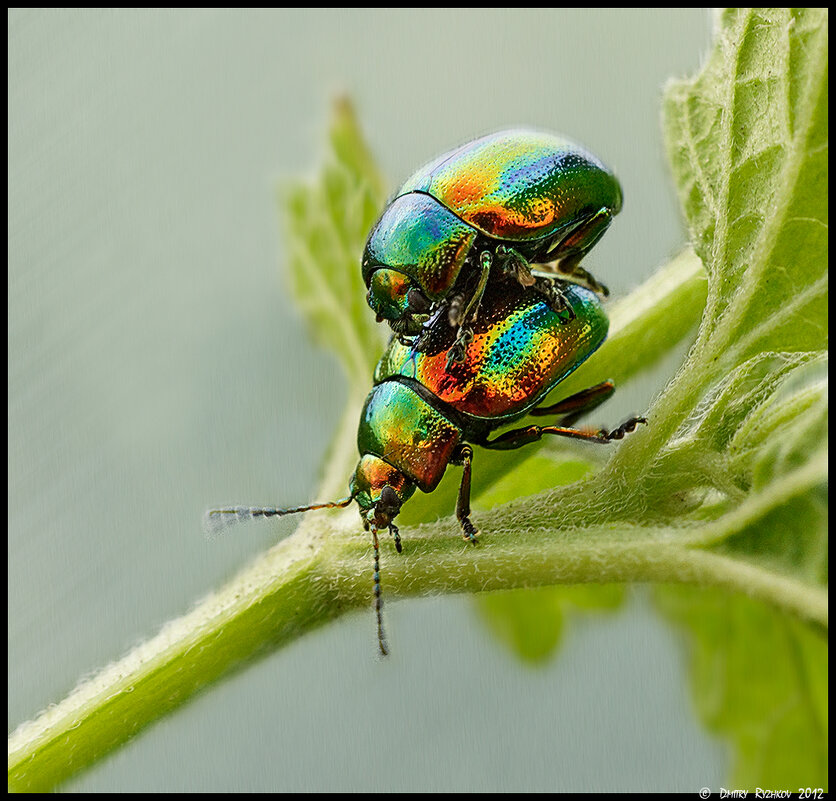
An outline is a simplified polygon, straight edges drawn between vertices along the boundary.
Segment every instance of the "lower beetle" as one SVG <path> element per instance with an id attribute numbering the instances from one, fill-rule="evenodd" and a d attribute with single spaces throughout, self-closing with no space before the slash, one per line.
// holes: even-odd
<path id="1" fill-rule="evenodd" d="M 464 467 L 455 511 L 464 539 L 475 544 L 478 532 L 470 518 L 472 444 L 495 450 L 515 449 L 547 435 L 565 436 L 602 444 L 621 439 L 646 419 L 633 416 L 614 430 L 571 428 L 573 421 L 602 403 L 614 392 L 613 382 L 606 381 L 544 408 L 538 406 L 551 390 L 586 360 L 606 338 L 609 323 L 596 294 L 573 283 L 561 282 L 560 290 L 574 314 L 568 323 L 540 293 L 516 283 L 488 285 L 462 361 L 448 364 L 447 352 L 457 334 L 442 319 L 424 329 L 420 353 L 394 336 L 375 370 L 374 387 L 365 401 L 358 430 L 358 447 L 361 457 L 350 480 L 350 495 L 342 500 L 289 509 L 237 507 L 207 511 L 206 528 L 214 531 L 232 522 L 261 517 L 281 516 L 321 508 L 345 507 L 356 500 L 365 529 L 372 532 L 374 551 L 374 589 L 380 653 L 387 654 L 381 615 L 378 532 L 388 529 L 400 554 L 401 540 L 394 519 L 417 487 L 427 494 L 437 487 L 449 463 Z M 561 417 L 560 425 L 529 425 L 489 438 L 494 430 L 528 415 Z"/>

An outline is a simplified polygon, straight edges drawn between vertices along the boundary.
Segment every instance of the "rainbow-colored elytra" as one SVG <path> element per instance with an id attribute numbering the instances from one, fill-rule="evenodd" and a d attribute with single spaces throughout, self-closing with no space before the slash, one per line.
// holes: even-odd
<path id="1" fill-rule="evenodd" d="M 483 299 L 480 314 L 473 326 L 473 338 L 466 347 L 464 361 L 448 365 L 447 352 L 455 334 L 448 325 L 433 326 L 419 353 L 393 339 L 377 366 L 374 377 L 377 384 L 396 377 L 413 379 L 456 412 L 496 426 L 516 419 L 538 404 L 548 392 L 587 359 L 605 341 L 609 322 L 600 301 L 594 293 L 573 284 L 563 283 L 563 294 L 574 313 L 574 318 L 566 323 L 541 295 L 524 289 L 519 284 L 489 285 Z"/>
<path id="2" fill-rule="evenodd" d="M 246 519 L 279 517 L 316 509 L 343 508 L 356 501 L 364 529 L 371 533 L 374 556 L 373 583 L 380 653 L 389 652 L 383 631 L 379 534 L 388 531 L 399 554 L 403 549 L 395 519 L 416 489 L 432 493 L 451 463 L 462 468 L 455 512 L 464 539 L 475 546 L 480 532 L 471 519 L 470 498 L 474 444 L 489 450 L 511 450 L 553 435 L 602 444 L 620 440 L 647 420 L 633 416 L 614 429 L 572 428 L 574 422 L 609 398 L 615 387 L 609 379 L 546 406 L 545 397 L 605 341 L 609 325 L 599 298 L 608 291 L 579 263 L 605 232 L 622 205 L 621 188 L 611 171 L 585 150 L 557 136 L 518 129 L 484 137 L 452 150 L 416 172 L 393 198 L 370 233 L 361 265 L 369 303 L 379 320 L 388 320 L 395 335 L 376 368 L 373 387 L 366 399 L 356 435 L 360 458 L 350 479 L 348 497 L 294 508 L 232 506 L 208 511 L 206 524 L 212 531 Z M 527 415 L 550 418 L 547 425 L 526 422 L 511 430 L 495 431 Z"/>
<path id="3" fill-rule="evenodd" d="M 578 263 L 603 235 L 622 206 L 622 190 L 613 173 L 593 155 L 569 140 L 546 133 L 519 129 L 491 134 L 451 150 L 415 172 L 394 195 L 369 235 L 362 259 L 362 274 L 368 290 L 367 301 L 379 318 L 388 320 L 397 334 L 416 335 L 427 320 L 429 306 L 450 300 L 454 293 L 476 299 L 487 280 L 504 280 L 512 276 L 531 286 L 530 264 L 553 265 L 548 269 L 588 280 L 587 287 L 607 293 Z M 464 308 L 472 306 L 465 298 Z"/>
<path id="4" fill-rule="evenodd" d="M 490 237 L 512 241 L 552 238 L 559 230 L 571 228 L 577 220 L 603 208 L 609 209 L 614 216 L 621 210 L 622 194 L 618 181 L 605 165 L 583 148 L 567 140 L 550 134 L 522 129 L 495 133 L 470 142 L 445 154 L 416 172 L 400 187 L 399 196 L 418 191 L 432 196 L 461 219 Z"/>

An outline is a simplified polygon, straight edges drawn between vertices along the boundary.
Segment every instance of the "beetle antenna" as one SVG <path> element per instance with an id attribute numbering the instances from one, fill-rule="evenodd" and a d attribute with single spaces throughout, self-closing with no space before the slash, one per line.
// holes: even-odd
<path id="1" fill-rule="evenodd" d="M 376 529 L 372 526 L 372 531 L 374 551 L 374 586 L 375 606 L 377 621 L 377 632 L 379 649 L 381 656 L 387 656 L 389 652 L 386 641 L 383 627 L 382 614 L 382 603 L 379 562 L 379 543 Z"/>
<path id="2" fill-rule="evenodd" d="M 328 502 L 293 508 L 283 509 L 268 507 L 249 507 L 241 506 L 208 510 L 205 514 L 203 520 L 204 529 L 209 535 L 219 534 L 229 527 L 237 523 L 253 520 L 257 518 L 278 517 L 324 508 L 343 508 L 349 505 L 355 497 L 353 495 L 338 501 Z"/>

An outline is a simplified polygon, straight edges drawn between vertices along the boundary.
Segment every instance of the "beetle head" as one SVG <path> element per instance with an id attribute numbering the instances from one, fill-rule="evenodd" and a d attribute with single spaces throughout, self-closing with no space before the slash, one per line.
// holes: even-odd
<path id="1" fill-rule="evenodd" d="M 368 528 L 383 529 L 390 525 L 399 512 L 402 505 L 415 491 L 415 485 L 401 472 L 377 456 L 367 453 L 360 460 L 351 479 L 350 486 L 353 498 L 357 501 L 364 524 Z"/>
<path id="2" fill-rule="evenodd" d="M 407 335 L 417 334 L 428 317 L 430 302 L 417 285 L 405 274 L 391 269 L 381 268 L 372 273 L 367 299 L 369 306 L 375 311 L 378 321 L 387 320 L 395 333 Z"/>
<path id="3" fill-rule="evenodd" d="M 369 523 L 377 529 L 383 529 L 389 526 L 390 524 L 399 513 L 402 503 L 395 490 L 391 487 L 387 485 L 382 488 L 380 496 L 371 509 L 366 512 L 366 518 Z"/>

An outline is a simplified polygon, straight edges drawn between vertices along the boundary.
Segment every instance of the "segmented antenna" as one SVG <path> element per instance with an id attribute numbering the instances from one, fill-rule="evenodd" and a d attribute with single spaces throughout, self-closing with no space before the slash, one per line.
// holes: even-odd
<path id="1" fill-rule="evenodd" d="M 355 499 L 353 495 L 338 501 L 315 504 L 307 506 L 285 509 L 266 507 L 249 507 L 241 506 L 209 510 L 205 513 L 203 521 L 205 531 L 211 535 L 217 534 L 236 523 L 249 521 L 258 518 L 277 517 L 325 508 L 345 508 Z M 380 573 L 379 543 L 376 529 L 372 527 L 374 551 L 374 591 L 377 622 L 377 632 L 379 649 L 382 656 L 387 656 L 389 652 L 383 627 Z M 397 551 L 401 552 L 401 542 L 397 527 L 390 523 L 389 529 L 394 538 Z"/>
<path id="2" fill-rule="evenodd" d="M 382 614 L 382 604 L 379 563 L 379 543 L 376 529 L 372 527 L 373 542 L 374 550 L 374 586 L 375 606 L 377 621 L 377 629 L 379 649 L 382 656 L 387 656 L 389 652 L 387 646 L 383 627 Z"/>
<path id="3" fill-rule="evenodd" d="M 240 506 L 221 509 L 213 509 L 206 512 L 203 519 L 204 530 L 211 535 L 219 534 L 232 525 L 242 522 L 253 520 L 257 518 L 278 517 L 317 509 L 330 508 L 344 508 L 352 502 L 353 495 L 338 501 L 328 502 L 287 509 L 250 507 Z"/>

